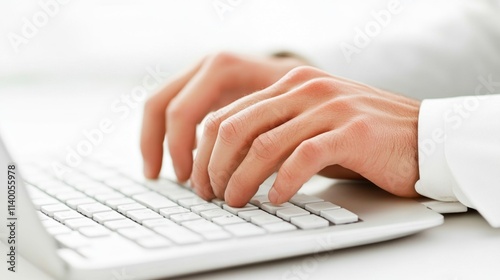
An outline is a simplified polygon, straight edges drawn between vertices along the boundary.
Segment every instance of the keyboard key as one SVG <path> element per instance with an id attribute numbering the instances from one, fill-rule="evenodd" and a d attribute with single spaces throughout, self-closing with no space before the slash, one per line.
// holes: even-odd
<path id="1" fill-rule="evenodd" d="M 209 210 L 200 212 L 200 215 L 204 218 L 208 220 L 212 220 L 214 218 L 222 216 L 231 215 L 228 211 L 220 209 L 211 209 L 213 210 Z"/>
<path id="2" fill-rule="evenodd" d="M 145 220 L 152 219 L 158 219 L 163 217 L 150 209 L 145 208 L 147 209 L 134 210 L 128 211 L 127 214 L 128 217 L 139 223 L 141 223 Z"/>
<path id="3" fill-rule="evenodd" d="M 117 210 L 118 206 L 126 204 L 130 204 L 135 203 L 135 201 L 129 198 L 119 198 L 115 199 L 110 199 L 105 201 L 105 204 L 115 210 Z"/>
<path id="4" fill-rule="evenodd" d="M 66 206 L 67 205 L 61 204 L 54 204 L 50 205 L 47 205 L 41 206 L 41 211 L 45 214 L 51 217 L 53 217 L 54 213 L 56 212 L 67 211 L 71 209 Z"/>
<path id="5" fill-rule="evenodd" d="M 82 218 L 84 217 L 84 216 L 77 212 L 73 210 L 69 210 L 67 211 L 55 212 L 54 215 L 54 219 L 62 223 L 65 223 L 63 222 L 69 219 Z"/>
<path id="6" fill-rule="evenodd" d="M 124 220 L 116 220 L 112 221 L 104 222 L 104 226 L 112 230 L 116 230 L 124 228 L 135 227 L 139 226 L 139 224 L 131 220 L 127 219 L 122 219 Z"/>
<path id="7" fill-rule="evenodd" d="M 151 236 L 137 239 L 136 242 L 141 246 L 147 249 L 165 248 L 173 245 L 172 242 L 160 236 L 156 235 L 155 236 Z"/>
<path id="8" fill-rule="evenodd" d="M 72 185 L 77 189 L 84 192 L 84 191 L 92 189 L 103 189 L 108 188 L 107 186 L 99 182 L 91 181 L 86 181 L 88 182 L 83 182 Z"/>
<path id="9" fill-rule="evenodd" d="M 74 191 L 62 193 L 56 195 L 56 198 L 62 201 L 66 202 L 67 200 L 74 199 L 82 198 L 87 197 L 83 193 L 76 191 L 72 190 Z"/>
<path id="10" fill-rule="evenodd" d="M 322 202 L 323 200 L 317 197 L 308 195 L 306 194 L 299 194 L 301 193 L 294 195 L 290 200 L 291 203 L 303 208 L 304 208 L 306 204 L 318 202 Z"/>
<path id="11" fill-rule="evenodd" d="M 243 207 L 232 207 L 224 203 L 223 208 L 224 209 L 235 215 L 237 215 L 239 212 L 244 211 L 257 210 L 259 209 L 255 206 L 250 204 L 247 204 Z"/>
<path id="12" fill-rule="evenodd" d="M 122 235 L 129 239 L 134 240 L 151 236 L 155 236 L 155 233 L 150 230 L 145 228 L 146 227 L 139 226 L 135 226 L 137 227 L 133 227 L 120 229 L 119 228 L 117 232 Z"/>
<path id="13" fill-rule="evenodd" d="M 124 198 L 124 195 L 118 192 L 108 192 L 110 193 L 97 194 L 95 197 L 96 200 L 102 203 L 104 203 L 109 200 L 113 199 L 117 199 Z"/>
<path id="14" fill-rule="evenodd" d="M 143 225 L 147 227 L 152 229 L 152 228 L 160 226 L 176 226 L 178 225 L 174 222 L 168 219 L 162 218 L 158 219 L 154 219 L 148 220 L 143 221 Z"/>
<path id="15" fill-rule="evenodd" d="M 74 190 L 73 188 L 69 187 L 60 187 L 62 188 L 47 189 L 46 191 L 49 195 L 54 196 L 60 195 L 66 193 L 73 192 Z"/>
<path id="16" fill-rule="evenodd" d="M 261 209 L 267 212 L 272 214 L 276 214 L 276 211 L 283 209 L 290 208 L 288 207 L 293 207 L 294 205 L 288 202 L 283 203 L 278 205 L 270 203 L 271 202 L 265 202 L 267 203 L 262 203 L 260 206 Z"/>
<path id="17" fill-rule="evenodd" d="M 186 208 L 190 208 L 197 205 L 204 204 L 208 203 L 208 202 L 196 196 L 195 196 L 187 198 L 181 199 L 180 198 L 177 202 L 178 204 Z"/>
<path id="18" fill-rule="evenodd" d="M 200 216 L 196 214 L 191 212 L 186 212 L 188 213 L 175 214 L 170 216 L 170 219 L 175 222 L 178 223 L 182 223 L 182 222 L 194 220 L 201 219 L 201 217 Z"/>
<path id="19" fill-rule="evenodd" d="M 198 220 L 183 222 L 182 225 L 191 230 L 195 232 L 200 233 L 210 231 L 215 231 L 222 230 L 222 227 L 211 222 L 203 219 Z"/>
<path id="20" fill-rule="evenodd" d="M 321 217 L 325 218 L 335 224 L 343 224 L 357 222 L 359 217 L 355 214 L 345 209 L 341 208 L 337 209 L 335 209 L 325 210 L 321 211 Z"/>
<path id="21" fill-rule="evenodd" d="M 82 216 L 82 218 L 72 219 L 67 220 L 64 222 L 66 226 L 67 226 L 72 229 L 75 230 L 81 227 L 88 226 L 93 226 L 97 225 L 97 223 L 90 219 Z"/>
<path id="22" fill-rule="evenodd" d="M 127 215 L 127 212 L 135 210 L 146 209 L 147 209 L 146 207 L 138 203 L 133 203 L 129 204 L 119 205 L 117 208 L 118 212 L 123 213 L 121 214 Z"/>
<path id="23" fill-rule="evenodd" d="M 150 189 L 160 192 L 163 194 L 163 192 L 174 192 L 178 190 L 184 190 L 184 187 L 181 186 L 176 183 L 172 182 L 172 181 L 167 179 L 161 178 L 162 179 L 152 180 L 146 180 L 142 182 L 141 183 L 146 186 Z"/>
<path id="24" fill-rule="evenodd" d="M 96 213 L 93 215 L 93 219 L 99 223 L 101 223 L 101 224 L 107 221 L 118 220 L 125 219 L 125 217 L 117 212 L 115 211 L 105 211 L 107 212 L 102 212 Z"/>
<path id="25" fill-rule="evenodd" d="M 276 213 L 277 216 L 287 221 L 291 221 L 289 220 L 293 217 L 307 215 L 311 214 L 307 211 L 301 208 L 295 206 L 289 208 L 278 210 Z"/>
<path id="26" fill-rule="evenodd" d="M 70 232 L 72 233 L 66 234 L 56 235 L 55 238 L 59 243 L 66 247 L 73 249 L 75 249 L 83 247 L 90 245 L 90 240 L 79 233 L 77 232 Z"/>
<path id="27" fill-rule="evenodd" d="M 88 183 L 93 182 L 93 180 L 89 177 L 86 175 L 73 171 L 65 174 L 64 175 L 62 179 L 66 183 L 72 186 L 76 186 L 76 185 Z"/>
<path id="28" fill-rule="evenodd" d="M 246 223 L 246 221 L 236 216 L 232 215 L 225 215 L 227 216 L 222 216 L 214 218 L 211 220 L 215 223 L 222 226 L 227 225 L 239 223 Z"/>
<path id="29" fill-rule="evenodd" d="M 221 240 L 231 238 L 231 234 L 224 230 L 217 230 L 215 231 L 205 231 L 198 233 L 200 234 L 206 239 L 211 241 L 216 240 Z"/>
<path id="30" fill-rule="evenodd" d="M 95 225 L 97 226 L 87 226 L 78 228 L 78 231 L 83 235 L 87 237 L 93 238 L 94 237 L 101 237 L 108 236 L 110 233 L 110 231 L 104 227 L 100 225 Z"/>
<path id="31" fill-rule="evenodd" d="M 250 221 L 253 216 L 264 214 L 268 214 L 267 213 L 261 210 L 253 210 L 249 211 L 243 211 L 238 213 L 238 216 L 242 218 L 247 221 Z"/>
<path id="32" fill-rule="evenodd" d="M 259 227 L 249 223 L 241 223 L 237 224 L 234 224 L 226 226 L 224 228 L 232 234 L 238 237 L 244 237 L 249 236 L 260 235 L 265 233 L 265 230 Z"/>
<path id="33" fill-rule="evenodd" d="M 143 193 L 147 193 L 150 190 L 142 186 L 135 184 L 137 185 L 133 185 L 122 188 L 119 191 L 125 195 L 127 196 L 131 196 Z"/>
<path id="34" fill-rule="evenodd" d="M 155 211 L 159 211 L 159 209 L 164 208 L 170 207 L 177 206 L 176 204 L 162 195 L 159 194 L 155 192 L 149 192 L 141 194 L 135 195 L 132 197 L 138 202 L 154 210 Z"/>
<path id="35" fill-rule="evenodd" d="M 282 222 L 283 220 L 275 216 L 265 213 L 266 214 L 256 215 L 251 217 L 250 220 L 253 223 L 258 225 L 262 225 L 272 223 Z"/>
<path id="36" fill-rule="evenodd" d="M 175 191 L 168 190 L 160 191 L 162 194 L 166 196 L 170 199 L 175 202 L 178 202 L 178 200 L 193 197 L 197 196 L 192 192 L 186 189 L 180 189 Z"/>
<path id="37" fill-rule="evenodd" d="M 277 222 L 279 223 L 274 223 L 266 224 L 262 225 L 263 228 L 269 232 L 274 233 L 278 232 L 282 232 L 295 230 L 298 228 L 292 224 L 285 222 Z"/>
<path id="38" fill-rule="evenodd" d="M 206 204 L 202 204 L 194 206 L 191 207 L 191 211 L 197 214 L 199 214 L 204 211 L 214 209 L 220 209 L 216 204 L 212 203 L 204 203 Z"/>
<path id="39" fill-rule="evenodd" d="M 305 205 L 305 209 L 317 215 L 320 215 L 320 212 L 324 210 L 337 209 L 338 209 L 341 207 L 330 202 L 324 201 L 325 202 L 320 202 L 307 204 Z"/>
<path id="40" fill-rule="evenodd" d="M 94 203 L 96 202 L 95 200 L 91 198 L 85 197 L 86 198 L 71 199 L 66 201 L 66 204 L 73 209 L 75 209 L 76 210 L 79 205 L 86 204 Z"/>
<path id="41" fill-rule="evenodd" d="M 330 224 L 329 223 L 328 221 L 322 218 L 315 215 L 309 215 L 305 216 L 300 216 L 291 218 L 291 223 L 297 226 L 302 229 L 310 229 L 326 227 Z"/>
<path id="42" fill-rule="evenodd" d="M 217 198 L 216 199 L 212 199 L 214 200 L 210 201 L 219 207 L 223 207 L 223 206 L 225 203 L 225 201 Z"/>
<path id="43" fill-rule="evenodd" d="M 56 226 L 48 227 L 46 229 L 49 234 L 54 235 L 64 234 L 71 233 L 72 231 L 72 230 L 65 226 L 60 224 L 61 225 Z"/>
<path id="44" fill-rule="evenodd" d="M 58 204 L 61 203 L 57 200 L 51 197 L 46 197 L 48 198 L 41 198 L 32 200 L 32 202 L 34 206 L 37 210 L 40 210 L 41 208 L 41 206 L 54 204 Z"/>
<path id="45" fill-rule="evenodd" d="M 36 186 L 40 189 L 45 191 L 49 189 L 64 188 L 68 187 L 68 185 L 63 182 L 56 180 L 52 179 L 48 181 L 45 181 L 41 182 Z"/>
<path id="46" fill-rule="evenodd" d="M 201 242 L 203 240 L 201 236 L 197 234 L 196 234 L 189 230 L 180 226 L 176 227 L 158 227 L 154 228 L 154 230 L 163 236 L 167 237 L 167 238 L 176 243 L 181 245 Z"/>
<path id="47" fill-rule="evenodd" d="M 120 189 L 125 187 L 130 186 L 135 184 L 135 182 L 127 178 L 125 178 L 121 176 L 116 176 L 118 177 L 114 177 L 107 179 L 104 181 L 105 185 L 106 185 L 114 189 Z"/>
<path id="48" fill-rule="evenodd" d="M 102 186 L 104 187 L 97 188 L 93 188 L 84 190 L 84 193 L 91 197 L 96 197 L 97 195 L 104 194 L 114 193 L 113 189 L 106 186 Z"/>
<path id="49" fill-rule="evenodd" d="M 255 195 L 250 201 L 250 203 L 258 207 L 259 207 L 264 203 L 268 203 L 270 202 L 267 195 Z"/>
<path id="50" fill-rule="evenodd" d="M 92 218 L 95 213 L 110 211 L 112 209 L 100 203 L 95 202 L 97 203 L 83 204 L 78 206 L 77 209 L 79 212 L 88 217 Z"/>
<path id="51" fill-rule="evenodd" d="M 185 213 L 189 212 L 189 210 L 184 208 L 184 207 L 179 206 L 175 206 L 173 207 L 172 207 L 160 209 L 159 213 L 165 217 L 170 217 L 171 215 Z"/>

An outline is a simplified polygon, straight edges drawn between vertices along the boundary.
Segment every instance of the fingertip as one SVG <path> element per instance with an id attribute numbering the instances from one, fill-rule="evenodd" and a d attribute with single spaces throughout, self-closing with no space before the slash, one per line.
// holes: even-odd
<path id="1" fill-rule="evenodd" d="M 180 183 L 184 183 L 188 181 L 191 175 L 191 171 L 192 159 L 189 163 L 189 159 L 185 159 L 182 161 L 178 160 L 173 162 L 173 168 L 177 179 Z"/>
<path id="2" fill-rule="evenodd" d="M 145 161 L 143 167 L 143 172 L 145 177 L 149 179 L 155 179 L 157 178 L 159 174 L 159 170 L 156 170 L 159 168 L 154 168 L 152 164 L 147 161 Z"/>
<path id="3" fill-rule="evenodd" d="M 281 202 L 281 197 L 280 193 L 276 190 L 277 189 L 273 186 L 270 190 L 268 194 L 268 199 L 269 199 L 271 203 L 276 204 L 280 204 L 284 202 Z"/>
<path id="4" fill-rule="evenodd" d="M 246 196 L 249 194 L 245 194 L 241 193 L 241 190 L 235 189 L 229 186 L 227 187 L 224 193 L 224 199 L 229 206 L 234 207 L 243 207 L 247 204 L 250 199 L 250 198 Z"/>

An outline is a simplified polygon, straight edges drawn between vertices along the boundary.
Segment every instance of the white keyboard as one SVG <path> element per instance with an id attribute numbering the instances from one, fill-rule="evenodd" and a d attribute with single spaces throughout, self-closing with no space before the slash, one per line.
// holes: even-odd
<path id="1" fill-rule="evenodd" d="M 82 163 L 81 168 L 67 173 L 60 179 L 51 175 L 49 171 L 35 164 L 30 164 L 23 169 L 23 175 L 29 192 L 43 224 L 62 246 L 75 249 L 88 245 L 98 238 L 115 234 L 117 238 L 126 238 L 147 249 L 165 248 L 171 246 L 183 246 L 197 243 L 278 233 L 287 231 L 306 230 L 337 226 L 361 221 L 357 215 L 337 205 L 306 194 L 297 194 L 289 202 L 279 205 L 274 205 L 269 202 L 266 195 L 257 195 L 243 208 L 234 208 L 217 199 L 206 201 L 199 197 L 189 188 L 167 180 L 156 182 L 134 180 L 119 170 L 101 162 Z"/>

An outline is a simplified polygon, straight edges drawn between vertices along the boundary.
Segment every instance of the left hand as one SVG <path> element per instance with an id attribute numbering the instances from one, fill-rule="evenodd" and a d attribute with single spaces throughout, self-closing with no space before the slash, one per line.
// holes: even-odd
<path id="1" fill-rule="evenodd" d="M 215 195 L 233 206 L 244 206 L 257 191 L 259 187 L 272 173 L 277 171 L 277 176 L 269 195 L 271 202 L 279 204 L 289 200 L 308 179 L 320 171 L 332 177 L 365 178 L 391 193 L 401 196 L 418 196 L 413 186 L 418 179 L 417 144 L 417 126 L 420 103 L 421 102 L 331 75 L 312 67 L 302 66 L 292 70 L 276 83 L 265 89 L 242 98 L 213 113 L 207 120 L 194 163 L 191 184 L 202 197 L 209 199 Z"/>

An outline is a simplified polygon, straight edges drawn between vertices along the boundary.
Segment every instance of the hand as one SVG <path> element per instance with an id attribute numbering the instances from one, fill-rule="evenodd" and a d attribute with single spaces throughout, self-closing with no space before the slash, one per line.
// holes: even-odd
<path id="1" fill-rule="evenodd" d="M 318 172 L 334 177 L 365 178 L 391 193 L 402 196 L 417 196 L 414 185 L 418 178 L 417 147 L 417 125 L 420 102 L 331 75 L 311 67 L 302 66 L 294 69 L 270 87 L 240 99 L 214 113 L 206 120 L 206 124 L 194 163 L 191 182 L 198 194 L 207 199 L 217 196 L 233 206 L 244 206 L 256 192 L 263 181 L 277 170 L 277 177 L 269 193 L 269 199 L 274 203 L 282 203 L 290 199 L 305 182 Z"/>
<path id="2" fill-rule="evenodd" d="M 161 170 L 163 151 L 163 144 L 167 130 L 168 146 L 178 180 L 182 182 L 187 180 L 190 176 L 193 162 L 192 154 L 196 141 L 195 128 L 209 112 L 219 108 L 245 95 L 264 88 L 275 82 L 290 70 L 306 62 L 296 58 L 278 58 L 274 57 L 258 58 L 239 56 L 226 53 L 221 53 L 207 57 L 185 72 L 173 78 L 163 90 L 148 100 L 145 107 L 141 140 L 141 149 L 144 161 L 144 173 L 147 178 L 156 178 Z"/>

